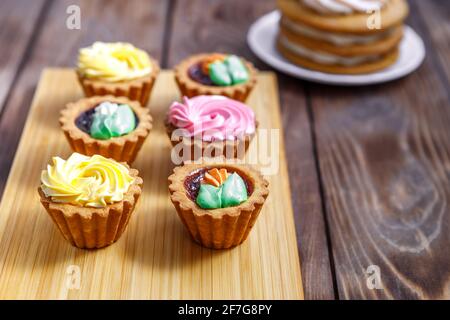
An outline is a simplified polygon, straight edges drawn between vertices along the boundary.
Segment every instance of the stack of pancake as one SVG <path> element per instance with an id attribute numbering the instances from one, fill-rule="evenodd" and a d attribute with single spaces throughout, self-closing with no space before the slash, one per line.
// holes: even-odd
<path id="1" fill-rule="evenodd" d="M 406 0 L 277 0 L 282 16 L 280 23 L 280 32 L 278 37 L 277 46 L 282 55 L 299 66 L 328 73 L 345 74 L 358 74 L 374 72 L 388 67 L 397 61 L 399 53 L 399 45 L 403 37 L 403 24 L 408 14 L 408 5 Z"/>

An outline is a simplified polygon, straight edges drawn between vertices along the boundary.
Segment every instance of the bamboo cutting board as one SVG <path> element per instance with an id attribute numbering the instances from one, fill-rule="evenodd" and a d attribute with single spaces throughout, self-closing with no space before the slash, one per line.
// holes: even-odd
<path id="1" fill-rule="evenodd" d="M 169 199 L 167 179 L 173 168 L 170 158 L 170 143 L 164 129 L 163 118 L 171 101 L 180 98 L 171 71 L 164 71 L 157 80 L 149 106 L 154 120 L 154 127 L 133 166 L 137 168 L 144 180 L 144 188 L 138 209 L 133 215 L 127 229 L 118 242 L 104 249 L 90 251 L 77 249 L 64 240 L 39 201 L 37 190 L 41 171 L 54 155 L 66 157 L 72 154 L 58 123 L 59 111 L 65 104 L 83 97 L 74 72 L 69 69 L 46 69 L 42 74 L 0 206 L 0 299 L 303 299 L 303 292 L 282 133 L 280 130 L 279 174 L 267 177 L 270 182 L 270 194 L 249 237 L 242 245 L 230 250 L 216 251 L 203 248 L 191 241 Z M 258 85 L 247 103 L 255 110 L 260 129 L 281 129 L 281 123 L 275 75 L 269 73 L 260 73 Z"/>

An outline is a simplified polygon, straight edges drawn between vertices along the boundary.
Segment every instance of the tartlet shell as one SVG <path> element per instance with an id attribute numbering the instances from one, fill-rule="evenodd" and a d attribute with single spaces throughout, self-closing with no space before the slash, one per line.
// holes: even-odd
<path id="1" fill-rule="evenodd" d="M 106 96 L 95 96 L 97 97 L 84 98 L 76 102 L 67 104 L 65 108 L 61 111 L 61 115 L 59 121 L 62 129 L 73 151 L 86 155 L 91 156 L 95 154 L 99 154 L 105 157 L 112 158 L 120 162 L 132 163 L 135 159 L 150 131 L 152 127 L 152 118 L 147 108 L 140 107 L 139 103 L 128 99 L 124 97 Z M 126 104 L 132 108 L 139 120 L 138 126 L 133 131 L 126 135 L 105 140 L 98 140 L 93 138 L 87 133 L 81 130 L 76 126 L 75 121 L 79 115 L 105 101 Z"/>
<path id="2" fill-rule="evenodd" d="M 193 240 L 205 247 L 215 249 L 227 249 L 238 245 L 245 241 L 254 225 L 259 214 L 269 193 L 268 185 L 268 181 L 264 179 L 260 172 L 250 166 L 229 164 L 222 164 L 216 163 L 207 165 L 195 164 L 189 164 L 179 167 L 175 167 L 174 172 L 169 178 L 169 187 L 170 197 L 182 222 L 186 227 Z M 216 168 L 225 168 L 225 169 L 236 172 L 240 175 L 247 181 L 253 184 L 253 191 L 248 200 L 238 206 L 211 210 L 206 210 L 199 207 L 187 194 L 184 183 L 187 176 L 196 171 L 205 168 Z"/>
<path id="3" fill-rule="evenodd" d="M 57 203 L 45 195 L 41 187 L 38 188 L 41 203 L 66 240 L 76 247 L 84 249 L 92 249 L 105 247 L 117 241 L 123 233 L 135 208 L 142 191 L 143 180 L 138 176 L 139 172 L 134 169 L 130 169 L 130 175 L 136 179 L 124 196 L 122 201 L 99 208 L 84 207 L 63 203 Z"/>
<path id="4" fill-rule="evenodd" d="M 133 80 L 116 82 L 111 82 L 88 78 L 77 70 L 77 76 L 84 93 L 87 97 L 109 95 L 120 97 L 122 96 L 134 101 L 138 101 L 144 108 L 147 105 L 155 82 L 158 75 L 159 75 L 160 69 L 158 62 L 150 57 L 152 69 L 149 75 L 139 78 Z"/>
<path id="5" fill-rule="evenodd" d="M 172 140 L 172 133 L 177 128 L 170 123 L 166 116 L 165 123 L 166 131 L 173 148 L 181 143 L 186 144 L 191 150 L 191 157 L 182 162 L 191 161 L 196 161 L 201 158 L 206 150 L 214 148 L 213 157 L 219 157 L 223 159 L 243 159 L 247 152 L 253 138 L 256 134 L 246 135 L 241 138 L 238 138 L 234 140 L 228 140 L 215 142 L 213 141 L 204 141 L 199 139 L 185 138 L 181 137 L 177 140 Z M 194 150 L 201 150 L 201 157 L 195 157 Z M 239 153 L 242 144 L 244 144 L 243 148 L 245 152 Z M 226 150 L 233 150 L 230 155 L 226 155 Z M 255 130 L 258 126 L 258 121 L 255 121 Z"/>
<path id="6" fill-rule="evenodd" d="M 253 65 L 253 64 L 242 58 L 241 58 L 245 65 L 249 73 L 249 78 L 247 82 L 240 84 L 229 86 L 206 86 L 191 79 L 188 74 L 188 69 L 193 65 L 201 61 L 208 56 L 221 53 L 202 53 L 204 54 L 193 55 L 182 61 L 174 68 L 175 76 L 175 80 L 180 90 L 182 96 L 193 97 L 200 95 L 222 95 L 238 101 L 245 102 L 247 98 L 256 84 L 257 80 L 257 71 Z"/>

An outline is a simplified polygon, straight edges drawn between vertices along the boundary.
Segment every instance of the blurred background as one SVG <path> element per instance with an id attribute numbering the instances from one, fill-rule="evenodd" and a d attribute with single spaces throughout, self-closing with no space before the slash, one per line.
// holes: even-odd
<path id="1" fill-rule="evenodd" d="M 448 254 L 450 221 L 448 204 L 450 200 L 450 2 L 446 0 L 410 0 L 411 12 L 407 22 L 423 39 L 427 48 L 427 58 L 419 70 L 403 79 L 379 85 L 354 88 L 314 84 L 277 73 L 283 122 L 305 297 L 322 299 L 405 298 L 450 298 L 450 259 Z M 0 5 L 0 41 L 3 45 L 0 58 L 0 195 L 3 191 L 41 70 L 46 67 L 74 67 L 79 48 L 87 46 L 96 41 L 127 41 L 147 51 L 160 62 L 161 68 L 171 68 L 187 55 L 201 52 L 218 51 L 238 54 L 253 62 L 260 70 L 275 71 L 253 56 L 246 42 L 247 31 L 253 22 L 262 15 L 276 9 L 275 0 L 128 0 L 53 1 L 49 0 L 1 0 Z M 383 290 L 371 290 L 366 286 L 364 274 L 369 265 L 378 265 L 382 271 Z M 66 25 L 70 5 L 79 5 L 81 12 L 81 29 L 69 30 Z"/>

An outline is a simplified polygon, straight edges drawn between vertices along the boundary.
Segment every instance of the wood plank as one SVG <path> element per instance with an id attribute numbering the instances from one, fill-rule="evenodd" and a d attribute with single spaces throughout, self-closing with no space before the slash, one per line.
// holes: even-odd
<path id="1" fill-rule="evenodd" d="M 416 0 L 411 2 L 420 22 L 426 26 L 423 36 L 427 47 L 434 48 L 427 53 L 433 56 L 433 58 L 436 63 L 435 70 L 442 75 L 442 80 L 448 83 L 450 82 L 450 3 L 447 1 L 434 0 L 428 1 L 422 1 Z M 430 17 L 434 17 L 431 20 Z"/>
<path id="2" fill-rule="evenodd" d="M 2 139 L 0 146 L 0 194 L 2 194 L 8 174 L 30 105 L 34 90 L 42 69 L 46 66 L 75 66 L 78 49 L 95 41 L 128 41 L 148 51 L 157 59 L 161 59 L 164 34 L 165 18 L 167 13 L 168 3 L 156 0 L 113 1 L 105 0 L 94 1 L 82 0 L 65 0 L 63 1 L 53 1 L 51 6 L 47 9 L 45 17 L 41 23 L 41 29 L 28 56 L 6 103 L 0 123 L 0 135 Z M 70 30 L 66 28 L 66 8 L 70 5 L 78 5 L 81 10 L 81 30 Z"/>
<path id="3" fill-rule="evenodd" d="M 302 265 L 303 282 L 307 299 L 336 299 L 333 277 L 334 270 L 329 253 L 331 249 L 328 245 L 327 232 L 325 224 L 322 198 L 319 188 L 319 181 L 313 148 L 312 125 L 309 118 L 309 107 L 305 98 L 305 90 L 299 81 L 286 76 L 280 76 L 279 86 L 282 92 L 281 96 L 283 125 L 285 129 L 286 150 L 288 161 L 293 203 L 296 220 L 298 243 Z"/>
<path id="4" fill-rule="evenodd" d="M 4 44 L 2 48 L 2 53 L 0 56 L 0 83 L 3 83 L 0 87 L 0 119 L 2 110 L 9 92 L 14 82 L 16 75 L 19 71 L 26 56 L 28 50 L 33 44 L 33 35 L 40 27 L 40 22 L 46 2 L 45 0 L 30 1 L 24 0 L 5 0 L 0 2 L 0 43 Z"/>
<path id="5" fill-rule="evenodd" d="M 279 83 L 282 106 L 282 116 L 287 155 L 297 231 L 298 245 L 302 263 L 302 273 L 306 299 L 334 299 L 332 275 L 328 253 L 328 249 L 315 164 L 304 90 L 303 83 L 295 79 L 280 75 Z M 260 16 L 276 8 L 273 0 L 262 0 L 256 2 L 235 0 L 219 1 L 199 0 L 195 1 L 177 1 L 171 18 L 173 22 L 169 48 L 169 66 L 173 66 L 187 56 L 195 53 L 213 51 L 231 52 L 243 56 L 256 64 L 259 69 L 268 69 L 268 66 L 259 61 L 251 52 L 246 43 L 246 33 L 251 24 Z"/>
<path id="6" fill-rule="evenodd" d="M 450 200 L 449 174 L 450 162 L 450 114 L 447 84 L 436 70 L 433 47 L 428 45 L 428 55 L 424 64 L 417 72 L 401 80 L 377 86 L 358 88 L 355 95 L 355 88 L 339 88 L 315 85 L 310 87 L 319 161 L 324 190 L 335 264 L 339 298 L 350 299 L 409 299 L 450 298 L 450 261 L 448 257 L 450 214 L 448 205 Z M 367 268 L 372 265 L 380 267 L 381 289 L 370 289 L 367 285 Z M 409 22 L 422 36 L 440 31 L 424 29 L 417 11 L 413 10 Z M 433 20 L 445 17 L 433 16 Z M 437 26 L 444 21 L 436 21 Z"/>
<path id="7" fill-rule="evenodd" d="M 292 206 L 285 198 L 290 196 L 284 148 L 282 138 L 279 150 L 279 172 L 266 177 L 270 183 L 270 194 L 248 239 L 242 245 L 230 250 L 211 250 L 200 247 L 190 240 L 169 199 L 167 179 L 173 168 L 170 158 L 171 147 L 163 122 L 169 104 L 179 96 L 172 72 L 163 72 L 157 80 L 150 106 L 155 125 L 135 164 L 145 182 L 139 208 L 135 212 L 125 233 L 118 242 L 102 250 L 81 250 L 73 247 L 63 239 L 40 203 L 36 188 L 39 184 L 40 173 L 53 155 L 68 156 L 71 152 L 58 123 L 61 106 L 82 96 L 73 69 L 49 69 L 43 73 L 15 159 L 0 208 L 0 299 L 7 299 L 218 299 L 299 299 L 303 298 L 299 260 L 297 252 Z M 281 125 L 275 75 L 263 72 L 256 88 L 257 93 L 249 101 L 259 120 L 259 129 L 280 129 Z M 66 270 L 71 264 L 81 269 L 81 288 L 69 291 L 66 285 L 68 277 Z M 249 151 L 257 160 L 256 141 L 251 144 Z"/>

